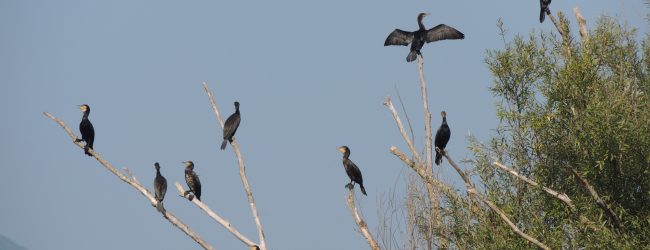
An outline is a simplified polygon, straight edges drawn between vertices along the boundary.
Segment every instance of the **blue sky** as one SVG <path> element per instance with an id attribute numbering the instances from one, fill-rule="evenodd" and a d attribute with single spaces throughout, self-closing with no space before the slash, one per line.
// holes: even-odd
<path id="1" fill-rule="evenodd" d="M 381 102 L 398 87 L 415 128 L 416 138 L 423 135 L 421 100 L 416 63 L 405 63 L 408 47 L 383 47 L 383 41 L 394 28 L 414 31 L 418 12 L 431 12 L 424 22 L 428 28 L 443 22 L 465 33 L 467 39 L 427 44 L 423 50 L 434 128 L 440 125 L 439 111 L 446 109 L 453 136 L 447 148 L 457 161 L 470 156 L 465 138 L 469 132 L 486 141 L 497 124 L 494 109 L 495 99 L 488 90 L 492 79 L 484 63 L 485 50 L 503 47 L 495 22 L 501 17 L 511 39 L 516 34 L 555 29 L 550 22 L 538 23 L 539 5 L 537 1 L 337 1 L 37 1 L 4 0 L 0 2 L 0 105 L 4 123 L 0 123 L 2 141 L 0 185 L 0 233 L 31 250 L 56 249 L 191 249 L 199 247 L 161 217 L 139 193 L 116 178 L 71 143 L 60 127 L 42 115 L 43 110 L 53 113 L 76 131 L 82 114 L 75 105 L 86 103 L 93 109 L 90 118 L 96 130 L 95 149 L 116 167 L 129 167 L 139 180 L 150 187 L 154 174 L 153 162 L 159 161 L 169 182 L 183 181 L 182 161 L 193 160 L 203 182 L 203 200 L 252 239 L 257 238 L 232 149 L 218 150 L 221 134 L 200 83 L 208 82 L 224 115 L 234 111 L 233 100 L 241 103 L 242 123 L 237 134 L 270 248 L 277 249 L 363 249 L 367 247 L 345 206 L 345 176 L 337 146 L 349 145 L 352 159 L 362 170 L 368 195 L 357 201 L 373 231 L 377 231 L 379 201 L 392 190 L 403 190 L 408 169 L 387 150 L 393 145 L 407 150 L 386 107 Z M 646 8 L 642 1 L 584 1 L 554 1 L 550 9 L 572 15 L 574 6 L 579 5 L 590 27 L 601 13 L 614 16 L 639 30 L 639 38 L 647 31 Z M 165 205 L 218 249 L 242 249 L 244 245 L 170 188 Z M 446 163 L 437 172 L 446 183 L 459 182 Z"/>

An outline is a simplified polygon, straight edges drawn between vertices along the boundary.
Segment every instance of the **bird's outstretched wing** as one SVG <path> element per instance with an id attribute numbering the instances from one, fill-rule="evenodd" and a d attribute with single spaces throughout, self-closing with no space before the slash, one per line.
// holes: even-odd
<path id="1" fill-rule="evenodd" d="M 440 24 L 428 30 L 425 34 L 425 41 L 428 43 L 440 40 L 455 39 L 464 39 L 464 34 L 453 28 L 444 24 Z"/>
<path id="2" fill-rule="evenodd" d="M 385 41 L 384 46 L 393 45 L 401 45 L 406 46 L 412 42 L 414 35 L 414 33 L 405 31 L 398 29 L 396 29 L 392 32 L 391 32 Z"/>

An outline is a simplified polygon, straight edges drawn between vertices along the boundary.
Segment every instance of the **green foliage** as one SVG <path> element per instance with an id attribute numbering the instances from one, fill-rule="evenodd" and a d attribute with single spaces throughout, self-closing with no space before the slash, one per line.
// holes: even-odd
<path id="1" fill-rule="evenodd" d="M 650 142 L 650 101 L 647 94 L 650 89 L 650 38 L 642 42 L 635 41 L 635 31 L 619 24 L 617 20 L 603 17 L 594 25 L 588 41 L 571 37 L 566 41 L 552 33 L 531 34 L 527 39 L 519 36 L 507 43 L 504 34 L 505 49 L 488 52 L 486 61 L 495 79 L 491 91 L 501 101 L 497 105 L 497 115 L 501 122 L 496 135 L 487 146 L 470 139 L 470 147 L 475 153 L 475 167 L 486 195 L 507 213 L 520 229 L 552 248 L 581 248 L 640 249 L 650 244 Z M 474 215 L 475 227 L 463 229 L 463 235 L 472 235 L 473 241 L 469 246 L 494 249 L 518 249 L 535 247 L 514 233 L 496 214 L 488 212 L 481 216 Z M 557 199 L 512 177 L 491 165 L 495 158 L 526 176 L 554 190 L 566 193 L 574 202 L 576 209 L 572 210 Z M 569 168 L 573 168 L 587 180 L 614 211 L 621 225 L 617 226 L 575 177 Z"/>

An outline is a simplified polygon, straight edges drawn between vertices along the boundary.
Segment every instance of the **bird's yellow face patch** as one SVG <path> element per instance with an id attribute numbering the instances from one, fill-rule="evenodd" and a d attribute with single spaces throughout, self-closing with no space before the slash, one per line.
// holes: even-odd
<path id="1" fill-rule="evenodd" d="M 446 117 L 446 113 L 447 112 L 443 111 L 442 110 L 441 115 L 444 119 Z"/>
<path id="2" fill-rule="evenodd" d="M 342 152 L 340 153 L 345 153 L 346 151 L 345 147 L 342 146 L 338 148 L 338 151 Z"/>
<path id="3" fill-rule="evenodd" d="M 88 110 L 88 106 L 86 105 L 81 105 L 79 106 L 80 110 L 84 112 Z"/>

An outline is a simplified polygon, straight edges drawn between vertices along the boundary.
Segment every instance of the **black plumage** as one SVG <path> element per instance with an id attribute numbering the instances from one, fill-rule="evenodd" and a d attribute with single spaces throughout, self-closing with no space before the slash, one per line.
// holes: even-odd
<path id="1" fill-rule="evenodd" d="M 158 210 L 162 212 L 163 210 L 162 202 L 166 193 L 167 189 L 167 182 L 166 178 L 161 175 L 160 170 L 160 166 L 158 162 L 156 162 L 155 165 L 156 172 L 156 176 L 154 180 L 154 186 L 155 198 L 158 202 L 157 206 Z"/>
<path id="2" fill-rule="evenodd" d="M 94 139 L 95 135 L 94 128 L 92 124 L 88 118 L 90 111 L 90 107 L 86 104 L 82 104 L 84 105 L 79 105 L 80 109 L 83 113 L 83 116 L 79 126 L 82 138 L 74 140 L 77 142 L 83 141 L 86 143 L 84 147 L 84 153 L 89 156 L 93 156 L 91 155 L 88 150 L 93 148 Z"/>
<path id="3" fill-rule="evenodd" d="M 541 24 L 545 19 L 545 15 L 547 14 L 550 15 L 550 11 L 549 6 L 550 5 L 552 0 L 540 0 L 540 13 L 539 20 Z"/>
<path id="4" fill-rule="evenodd" d="M 454 39 L 464 39 L 464 34 L 453 28 L 444 24 L 440 24 L 428 30 L 423 26 L 422 19 L 429 14 L 427 13 L 420 13 L 417 19 L 419 27 L 418 31 L 410 32 L 397 29 L 391 32 L 385 41 L 384 46 L 393 45 L 401 45 L 406 46 L 411 44 L 410 52 L 406 58 L 407 62 L 413 62 L 417 57 L 417 55 L 421 55 L 420 51 L 425 43 L 428 43 L 441 40 Z"/>
<path id="5" fill-rule="evenodd" d="M 185 192 L 186 196 L 188 192 L 192 192 L 197 199 L 200 200 L 201 196 L 201 184 L 198 176 L 194 170 L 194 163 L 191 161 L 182 162 L 185 164 L 185 179 L 188 186 L 190 190 Z"/>
<path id="6" fill-rule="evenodd" d="M 239 106 L 239 102 L 234 102 L 234 105 L 236 110 L 226 121 L 224 125 L 223 132 L 223 141 L 220 148 L 222 150 L 224 150 L 228 142 L 232 143 L 233 139 L 233 137 L 235 134 L 240 124 L 241 119 L 240 115 Z"/>
<path id="7" fill-rule="evenodd" d="M 346 146 L 342 146 L 337 149 L 344 154 L 342 160 L 344 168 L 351 181 L 345 186 L 352 190 L 355 182 L 359 184 L 361 191 L 364 195 L 367 195 L 366 191 L 363 185 L 363 180 L 362 175 L 360 169 L 349 159 L 350 153 L 350 149 Z"/>
<path id="8" fill-rule="evenodd" d="M 435 161 L 436 165 L 440 165 L 442 161 L 442 157 L 444 152 L 444 150 L 450 138 L 451 132 L 446 120 L 446 112 L 442 110 L 441 114 L 442 118 L 442 123 L 437 132 L 435 136 L 435 147 L 439 150 L 436 150 L 436 154 Z"/>

